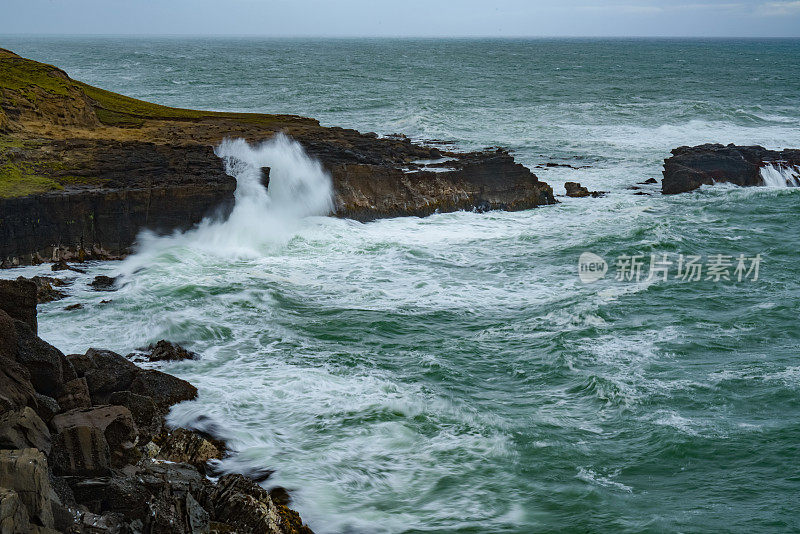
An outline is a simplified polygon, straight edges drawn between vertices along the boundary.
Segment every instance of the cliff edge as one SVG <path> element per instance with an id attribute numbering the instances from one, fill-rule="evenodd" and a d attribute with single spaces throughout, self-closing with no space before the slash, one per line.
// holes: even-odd
<path id="1" fill-rule="evenodd" d="M 235 180 L 226 174 L 213 149 L 224 137 L 241 137 L 255 143 L 283 132 L 300 142 L 310 155 L 320 160 L 333 179 L 337 216 L 364 220 L 407 215 L 424 216 L 438 211 L 507 209 L 520 210 L 555 203 L 551 188 L 503 150 L 459 154 L 417 144 L 402 136 L 381 137 L 348 129 L 323 127 L 316 120 L 297 116 L 202 111 L 173 108 L 141 101 L 75 81 L 61 69 L 21 57 L 0 48 L 0 261 L 6 266 L 59 259 L 110 258 L 126 254 L 142 228 L 166 232 L 190 227 L 215 210 L 228 211 L 232 205 Z"/>

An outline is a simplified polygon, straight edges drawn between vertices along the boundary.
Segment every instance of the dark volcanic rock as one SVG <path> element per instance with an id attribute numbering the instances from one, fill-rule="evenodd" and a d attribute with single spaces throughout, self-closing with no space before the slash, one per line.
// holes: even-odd
<path id="1" fill-rule="evenodd" d="M 761 175 L 761 168 L 768 164 L 782 164 L 800 167 L 800 150 L 771 151 L 759 146 L 744 146 L 713 144 L 708 144 L 692 147 L 681 147 L 672 151 L 672 156 L 665 160 L 662 185 L 662 194 L 675 194 L 690 191 L 698 188 L 702 185 L 710 185 L 717 182 L 727 182 L 742 186 L 760 186 L 765 184 Z"/>
<path id="2" fill-rule="evenodd" d="M 209 440 L 194 432 L 179 427 L 154 440 L 160 446 L 156 458 L 179 463 L 187 463 L 197 468 L 204 473 L 206 464 L 209 460 L 222 459 L 225 453 L 225 447 L 222 442 Z"/>
<path id="3" fill-rule="evenodd" d="M 0 310 L 4 311 L 12 318 L 26 323 L 35 334 L 38 330 L 37 315 L 36 304 L 37 306 L 37 289 L 36 284 L 29 280 L 23 279 L 14 281 L 10 280 L 0 280 Z"/>
<path id="4" fill-rule="evenodd" d="M 92 404 L 87 382 L 85 377 L 79 377 L 65 383 L 62 394 L 58 398 L 58 403 L 62 411 L 67 411 L 79 408 L 89 408 Z"/>
<path id="5" fill-rule="evenodd" d="M 83 374 L 86 379 L 93 404 L 99 404 L 106 403 L 113 392 L 130 390 L 131 384 L 141 369 L 121 355 L 107 350 L 89 349 L 84 358 L 79 358 L 78 368 L 84 369 Z"/>
<path id="6" fill-rule="evenodd" d="M 109 398 L 109 403 L 113 405 L 123 406 L 129 409 L 139 432 L 140 438 L 140 443 L 146 443 L 161 432 L 162 426 L 162 411 L 156 405 L 152 398 L 127 391 L 118 391 L 111 394 Z"/>
<path id="7" fill-rule="evenodd" d="M 156 344 L 152 344 L 145 349 L 142 350 L 147 360 L 152 362 L 163 361 L 169 361 L 192 360 L 199 359 L 196 353 L 189 351 L 178 344 L 164 340 L 160 340 Z"/>
<path id="8" fill-rule="evenodd" d="M 53 418 L 52 425 L 58 436 L 65 436 L 60 443 L 66 445 L 65 450 L 68 461 L 61 463 L 62 474 L 81 474 L 81 464 L 87 463 L 87 459 L 93 459 L 96 454 L 104 456 L 97 466 L 102 472 L 104 466 L 120 467 L 139 457 L 138 451 L 134 447 L 138 434 L 132 415 L 127 408 L 120 406 L 101 406 L 92 408 L 71 410 Z M 95 441 L 77 440 L 70 440 L 73 435 L 91 436 Z M 62 470 L 68 465 L 73 472 L 69 473 Z M 107 448 L 101 446 L 103 440 Z M 106 449 L 109 453 L 106 459 Z M 98 439 L 101 434 L 103 439 Z"/>
<path id="9" fill-rule="evenodd" d="M 565 182 L 566 195 L 569 197 L 579 198 L 588 197 L 598 197 L 603 196 L 606 192 L 598 191 L 590 191 L 579 183 L 575 182 Z"/>
<path id="10" fill-rule="evenodd" d="M 18 351 L 16 360 L 28 370 L 33 387 L 39 393 L 55 398 L 61 394 L 65 382 L 74 379 L 76 376 L 73 368 L 61 351 L 37 337 L 27 324 L 20 321 L 14 321 L 18 340 Z"/>
<path id="11" fill-rule="evenodd" d="M 0 450 L 0 488 L 6 488 L 14 491 L 25 508 L 31 523 L 52 529 L 54 525 L 51 501 L 51 489 L 48 474 L 48 465 L 44 454 L 36 449 L 28 448 L 13 450 Z"/>
<path id="12" fill-rule="evenodd" d="M 3 533 L 27 533 L 32 531 L 28 516 L 28 512 L 24 504 L 16 491 L 9 489 L 0 487 L 0 527 Z"/>
<path id="13" fill-rule="evenodd" d="M 183 401 L 196 399 L 198 390 L 192 384 L 171 375 L 155 370 L 141 370 L 136 376 L 131 384 L 130 390 L 134 393 L 151 397 L 158 408 L 165 412 L 173 405 Z"/>
<path id="14" fill-rule="evenodd" d="M 212 520 L 229 525 L 238 531 L 247 532 L 287 532 L 305 534 L 312 534 L 309 528 L 303 525 L 298 514 L 284 506 L 274 502 L 268 492 L 249 479 L 241 475 L 226 475 L 220 478 L 216 486 L 206 497 L 206 506 L 211 509 Z"/>
<path id="15" fill-rule="evenodd" d="M 102 275 L 98 275 L 94 279 L 89 285 L 94 289 L 100 291 L 108 291 L 113 290 L 114 285 L 116 281 L 116 278 L 114 278 Z"/>
<path id="16" fill-rule="evenodd" d="M 0 416 L 0 449 L 16 449 L 35 448 L 41 450 L 46 455 L 50 453 L 51 447 L 51 435 L 46 425 L 33 409 L 28 406 L 19 411 L 7 412 Z"/>
<path id="17" fill-rule="evenodd" d="M 38 303 L 45 303 L 50 302 L 64 298 L 67 294 L 62 291 L 53 288 L 58 287 L 62 287 L 68 285 L 66 282 L 58 278 L 39 276 L 35 276 L 29 279 L 26 279 L 22 277 L 18 277 L 17 280 L 29 280 L 36 284 L 37 290 L 37 299 Z"/>

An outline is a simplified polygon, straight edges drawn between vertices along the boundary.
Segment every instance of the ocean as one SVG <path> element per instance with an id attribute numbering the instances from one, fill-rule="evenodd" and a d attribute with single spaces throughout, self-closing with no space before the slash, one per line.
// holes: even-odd
<path id="1" fill-rule="evenodd" d="M 177 236 L 142 235 L 137 253 L 123 262 L 94 263 L 76 281 L 68 299 L 39 306 L 40 336 L 69 354 L 97 346 L 125 354 L 162 338 L 178 342 L 202 356 L 162 368 L 199 386 L 199 400 L 174 408 L 171 422 L 213 430 L 237 450 L 221 467 L 228 470 L 276 469 L 265 485 L 291 489 L 294 506 L 318 533 L 783 532 L 800 530 L 798 448 L 800 441 L 800 188 L 712 186 L 678 196 L 660 196 L 658 185 L 631 186 L 659 175 L 671 148 L 713 142 L 800 149 L 800 40 L 392 40 L 1 37 L 0 47 L 63 68 L 75 79 L 145 100 L 177 107 L 305 115 L 327 125 L 398 134 L 463 150 L 502 145 L 563 196 L 566 180 L 609 194 L 584 200 L 559 196 L 560 204 L 522 212 L 452 213 L 362 223 L 321 216 L 329 202 L 327 177 L 289 138 L 256 147 L 233 141 L 218 148 L 219 155 L 249 164 L 231 169 L 239 182 L 235 215 Z M 251 193 L 252 169 L 266 161 L 276 169 L 268 195 Z M 596 281 L 581 280 L 578 259 L 587 251 L 606 263 Z M 85 283 L 98 274 L 124 277 L 115 293 L 94 293 Z M 45 265 L 2 272 L 3 278 L 50 272 Z M 692 257 L 705 269 L 697 279 L 686 274 Z"/>

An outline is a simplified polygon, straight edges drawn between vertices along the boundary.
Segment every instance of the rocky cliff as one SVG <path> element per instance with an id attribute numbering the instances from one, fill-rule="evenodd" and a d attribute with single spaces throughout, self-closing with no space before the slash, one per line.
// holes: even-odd
<path id="1" fill-rule="evenodd" d="M 92 533 L 99 534 L 148 533 L 205 534 L 218 533 L 312 534 L 296 512 L 287 507 L 288 494 L 279 488 L 267 491 L 245 475 L 214 473 L 220 478 L 208 479 L 214 462 L 227 454 L 225 443 L 186 429 L 166 428 L 164 418 L 172 405 L 195 398 L 198 392 L 191 384 L 155 369 L 141 369 L 125 357 L 106 350 L 89 349 L 85 354 L 66 355 L 37 336 L 37 284 L 20 278 L 16 281 L 0 280 L 0 530 L 4 533 Z M 163 341 L 149 349 L 151 361 L 196 357 L 178 346 Z"/>
<path id="2" fill-rule="evenodd" d="M 400 135 L 384 138 L 347 129 L 322 127 L 316 120 L 296 116 L 209 112 L 165 107 L 122 96 L 73 80 L 59 68 L 20 57 L 0 48 L 0 259 L 6 265 L 64 258 L 106 258 L 125 254 L 142 228 L 164 231 L 188 228 L 216 209 L 225 213 L 232 204 L 235 181 L 227 175 L 212 149 L 225 137 L 241 137 L 255 143 L 282 131 L 301 143 L 309 154 L 319 159 L 333 178 L 336 215 L 364 220 L 403 215 L 425 216 L 437 211 L 505 209 L 520 210 L 555 202 L 551 188 L 502 150 L 458 154 L 416 144 Z"/>
<path id="3" fill-rule="evenodd" d="M 691 147 L 681 147 L 672 151 L 672 156 L 665 160 L 663 173 L 662 190 L 663 194 L 675 194 L 690 191 L 698 188 L 702 185 L 709 185 L 719 182 L 727 182 L 742 186 L 760 186 L 765 185 L 762 169 L 768 165 L 779 169 L 795 170 L 800 168 L 800 150 L 788 150 L 778 151 L 768 150 L 760 146 L 744 146 L 712 144 Z"/>

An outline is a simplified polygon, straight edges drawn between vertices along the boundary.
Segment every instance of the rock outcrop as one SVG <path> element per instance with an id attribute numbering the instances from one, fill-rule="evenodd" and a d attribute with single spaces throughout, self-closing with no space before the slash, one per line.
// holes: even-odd
<path id="1" fill-rule="evenodd" d="M 605 195 L 605 192 L 599 191 L 590 191 L 579 183 L 575 182 L 566 182 L 565 184 L 566 196 L 576 198 L 581 198 L 590 197 L 597 198 Z"/>
<path id="2" fill-rule="evenodd" d="M 36 311 L 35 284 L 23 279 L 0 284 L 0 343 L 0 531 L 11 533 L 175 533 L 179 534 L 249 532 L 272 534 L 310 534 L 297 513 L 288 508 L 285 494 L 271 494 L 243 475 L 229 474 L 214 482 L 205 476 L 207 462 L 220 460 L 227 452 L 225 444 L 206 435 L 185 429 L 165 430 L 164 417 L 172 404 L 194 398 L 198 393 L 191 384 L 161 372 L 141 369 L 115 352 L 91 349 L 84 354 L 66 356 L 36 336 Z"/>
<path id="3" fill-rule="evenodd" d="M 416 144 L 400 135 L 383 138 L 349 129 L 321 127 L 316 120 L 296 116 L 209 112 L 165 107 L 129 98 L 75 81 L 58 68 L 19 57 L 0 48 L 0 236 L 0 261 L 7 266 L 57 260 L 107 259 L 126 255 L 141 229 L 165 232 L 188 228 L 210 214 L 225 215 L 232 207 L 236 180 L 227 175 L 213 149 L 224 137 L 241 137 L 256 143 L 283 132 L 301 143 L 309 154 L 318 159 L 333 178 L 336 215 L 361 220 L 407 215 L 425 216 L 438 211 L 503 209 L 518 210 L 555 203 L 551 188 L 502 150 L 458 154 Z M 268 169 L 262 173 L 265 185 L 269 180 Z"/>
<path id="4" fill-rule="evenodd" d="M 672 156 L 665 160 L 662 185 L 662 194 L 676 194 L 694 190 L 703 185 L 710 185 L 720 182 L 726 182 L 741 186 L 764 186 L 765 182 L 762 169 L 772 165 L 776 170 L 787 169 L 795 171 L 800 168 L 800 150 L 789 149 L 781 151 L 768 150 L 760 146 L 744 146 L 712 144 L 691 147 L 683 146 L 672 151 Z"/>

